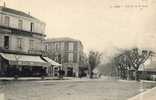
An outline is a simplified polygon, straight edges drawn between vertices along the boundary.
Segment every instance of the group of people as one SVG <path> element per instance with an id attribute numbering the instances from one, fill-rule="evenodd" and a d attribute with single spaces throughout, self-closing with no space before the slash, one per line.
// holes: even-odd
<path id="1" fill-rule="evenodd" d="M 59 79 L 63 79 L 64 75 L 65 75 L 65 71 L 63 69 L 59 69 L 58 72 L 59 76 L 58 74 L 59 78 Z"/>

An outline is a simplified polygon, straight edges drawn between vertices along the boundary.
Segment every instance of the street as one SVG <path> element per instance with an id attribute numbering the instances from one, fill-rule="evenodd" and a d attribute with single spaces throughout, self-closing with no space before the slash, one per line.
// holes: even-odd
<path id="1" fill-rule="evenodd" d="M 139 93 L 141 88 L 146 89 L 152 88 L 152 87 L 156 85 L 153 83 L 143 83 L 132 81 L 127 81 L 107 80 L 97 80 L 79 81 L 75 81 L 71 80 L 67 81 L 61 80 L 48 80 L 44 81 L 1 81 L 0 89 L 0 93 L 3 94 L 4 94 L 5 100 L 125 100 L 138 94 Z"/>

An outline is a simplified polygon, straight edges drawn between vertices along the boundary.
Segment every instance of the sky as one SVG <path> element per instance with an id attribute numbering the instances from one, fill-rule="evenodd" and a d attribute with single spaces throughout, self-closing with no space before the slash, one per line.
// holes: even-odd
<path id="1" fill-rule="evenodd" d="M 46 23 L 46 32 L 47 38 L 64 37 L 69 37 L 81 40 L 84 46 L 84 49 L 86 52 L 92 49 L 98 50 L 109 54 L 111 52 L 116 48 L 129 48 L 138 46 L 144 48 L 150 48 L 155 49 L 156 35 L 156 10 L 155 12 L 156 6 L 156 1 L 152 0 L 0 0 L 1 5 L 3 5 L 3 1 L 5 1 L 7 7 L 23 11 L 27 13 L 30 12 L 31 15 L 38 18 Z M 137 5 L 146 5 L 143 8 L 133 7 Z M 124 7 L 127 5 L 134 6 L 132 7 Z"/>

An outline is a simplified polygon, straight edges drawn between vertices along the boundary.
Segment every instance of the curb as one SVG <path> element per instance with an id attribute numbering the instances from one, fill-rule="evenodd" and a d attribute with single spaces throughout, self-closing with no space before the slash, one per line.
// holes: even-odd
<path id="1" fill-rule="evenodd" d="M 156 87 L 153 88 L 148 90 L 137 95 L 128 99 L 128 100 L 155 100 L 156 98 L 156 91 L 155 93 L 154 91 L 155 95 L 150 94 L 152 93 L 154 93 L 152 91 L 156 90 Z M 149 96 L 146 96 L 147 95 Z M 150 98 L 149 99 L 149 97 L 150 97 Z M 154 99 L 153 98 L 154 96 Z M 150 93 L 150 92 L 151 92 L 151 93 Z"/>

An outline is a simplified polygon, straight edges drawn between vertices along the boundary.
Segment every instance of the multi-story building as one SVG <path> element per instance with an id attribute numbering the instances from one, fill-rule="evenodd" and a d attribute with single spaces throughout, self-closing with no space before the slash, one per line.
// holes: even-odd
<path id="1" fill-rule="evenodd" d="M 0 6 L 0 75 L 6 73 L 11 73 L 8 75 L 12 75 L 15 71 L 16 72 L 20 70 L 20 74 L 24 72 L 28 74 L 33 73 L 38 70 L 42 71 L 44 70 L 40 70 L 44 67 L 44 68 L 48 66 L 47 62 L 40 57 L 42 55 L 43 47 L 43 42 L 46 35 L 44 34 L 45 32 L 45 23 L 34 17 L 29 14 L 16 10 L 12 9 L 2 6 Z M 32 72 L 33 69 L 38 69 L 33 71 Z"/>
<path id="2" fill-rule="evenodd" d="M 40 51 L 42 50 L 43 46 L 43 41 L 45 36 L 44 31 L 45 33 L 45 23 L 31 16 L 30 15 L 23 12 L 19 11 L 4 7 L 1 6 L 0 9 L 0 47 L 4 49 L 18 51 L 23 52 Z"/>
<path id="3" fill-rule="evenodd" d="M 84 67 L 81 64 L 82 59 L 83 55 L 83 46 L 81 42 L 81 41 L 75 39 L 69 38 L 53 38 L 51 39 L 47 39 L 44 44 L 45 46 L 45 51 L 47 52 L 47 56 L 48 56 L 52 59 L 62 64 L 63 68 L 65 71 L 65 75 L 68 76 L 72 76 L 74 75 L 79 76 L 81 68 Z"/>

